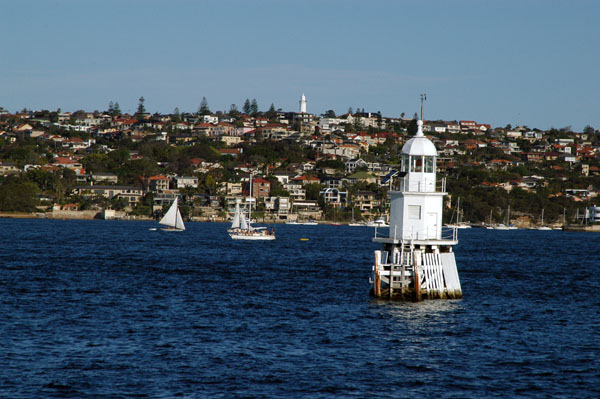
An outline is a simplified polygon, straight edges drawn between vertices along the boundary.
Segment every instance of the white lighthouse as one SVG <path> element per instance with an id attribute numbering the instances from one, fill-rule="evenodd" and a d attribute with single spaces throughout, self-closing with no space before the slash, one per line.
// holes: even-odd
<path id="1" fill-rule="evenodd" d="M 306 113 L 307 111 L 307 101 L 305 96 L 304 93 L 303 93 L 299 102 L 300 107 L 299 108 L 299 112 L 302 113 Z"/>
<path id="2" fill-rule="evenodd" d="M 391 299 L 460 298 L 462 293 L 452 246 L 458 244 L 456 228 L 442 230 L 442 218 L 443 198 L 446 194 L 445 189 L 445 178 L 438 182 L 436 176 L 436 165 L 437 151 L 434 145 L 422 132 L 422 121 L 419 120 L 417 134 L 403 145 L 401 171 L 390 178 L 396 178 L 390 182 L 390 226 L 387 236 L 379 236 L 376 229 L 373 241 L 383 244 L 383 250 L 375 251 L 375 263 L 373 267 L 372 286 L 371 293 L 377 297 L 387 297 Z"/>

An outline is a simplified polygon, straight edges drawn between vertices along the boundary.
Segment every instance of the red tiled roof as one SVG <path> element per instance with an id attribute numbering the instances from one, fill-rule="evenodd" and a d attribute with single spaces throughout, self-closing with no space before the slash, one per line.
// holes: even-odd
<path id="1" fill-rule="evenodd" d="M 168 178 L 162 175 L 155 175 L 157 176 L 152 176 L 147 179 L 151 181 L 160 180 L 169 180 Z"/>

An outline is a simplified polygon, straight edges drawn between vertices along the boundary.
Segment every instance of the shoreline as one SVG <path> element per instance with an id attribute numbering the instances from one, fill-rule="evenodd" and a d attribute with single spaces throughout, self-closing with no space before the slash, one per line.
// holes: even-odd
<path id="1" fill-rule="evenodd" d="M 134 221 L 156 221 L 155 219 L 145 216 L 122 216 L 107 218 L 101 217 L 103 211 L 55 211 L 46 213 L 40 212 L 31 213 L 19 212 L 0 212 L 0 219 L 44 219 L 67 220 L 111 220 Z M 189 222 L 230 223 L 232 221 L 222 218 L 196 217 L 185 221 Z M 319 225 L 347 225 L 351 222 L 337 222 L 324 220 L 316 221 Z M 276 220 L 263 220 L 253 222 L 256 224 L 286 224 L 286 221 Z"/>
<path id="2" fill-rule="evenodd" d="M 156 221 L 155 219 L 145 216 L 125 216 L 106 219 L 101 217 L 103 211 L 55 211 L 46 213 L 40 212 L 33 213 L 15 212 L 0 212 L 0 219 L 42 219 L 65 220 L 106 220 L 129 221 Z M 562 231 L 591 232 L 600 232 L 600 223 L 593 225 L 569 225 L 564 227 Z M 186 220 L 186 223 L 200 222 L 217 223 L 230 223 L 230 220 L 219 218 L 201 217 L 197 217 L 192 219 Z M 348 226 L 350 222 L 339 222 L 323 220 L 315 221 L 319 225 L 331 225 Z M 286 224 L 286 221 L 263 220 L 253 222 L 256 224 Z M 520 229 L 528 229 L 525 227 L 520 227 Z M 482 225 L 472 227 L 484 227 Z"/>

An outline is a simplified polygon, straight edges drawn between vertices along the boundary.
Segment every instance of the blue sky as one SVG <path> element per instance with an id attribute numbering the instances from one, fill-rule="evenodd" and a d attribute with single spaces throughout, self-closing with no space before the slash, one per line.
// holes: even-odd
<path id="1" fill-rule="evenodd" d="M 425 119 L 467 119 L 499 126 L 520 124 L 544 129 L 571 126 L 577 131 L 588 125 L 600 129 L 600 2 L 593 0 L 554 1 L 550 0 L 490 1 L 483 0 L 313 1 L 240 1 L 124 0 L 118 1 L 0 0 L 2 20 L 0 27 L 0 105 L 13 112 L 20 109 L 105 110 L 111 100 L 119 103 L 123 111 L 134 111 L 141 95 L 149 112 L 196 111 L 203 97 L 207 98 L 211 110 L 228 110 L 232 103 L 241 108 L 245 99 L 256 99 L 262 111 L 272 104 L 285 110 L 297 111 L 300 94 L 306 93 L 309 113 L 320 114 L 331 108 L 339 114 L 358 107 L 392 117 L 411 116 L 420 109 L 420 94 L 426 92 Z"/>

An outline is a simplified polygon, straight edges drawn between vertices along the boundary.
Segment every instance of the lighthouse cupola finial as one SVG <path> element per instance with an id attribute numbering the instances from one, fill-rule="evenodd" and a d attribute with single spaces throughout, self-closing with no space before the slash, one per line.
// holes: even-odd
<path id="1" fill-rule="evenodd" d="M 424 137 L 424 135 L 422 129 L 423 122 L 422 120 L 418 120 L 417 123 L 417 131 L 415 135 L 417 137 Z"/>

